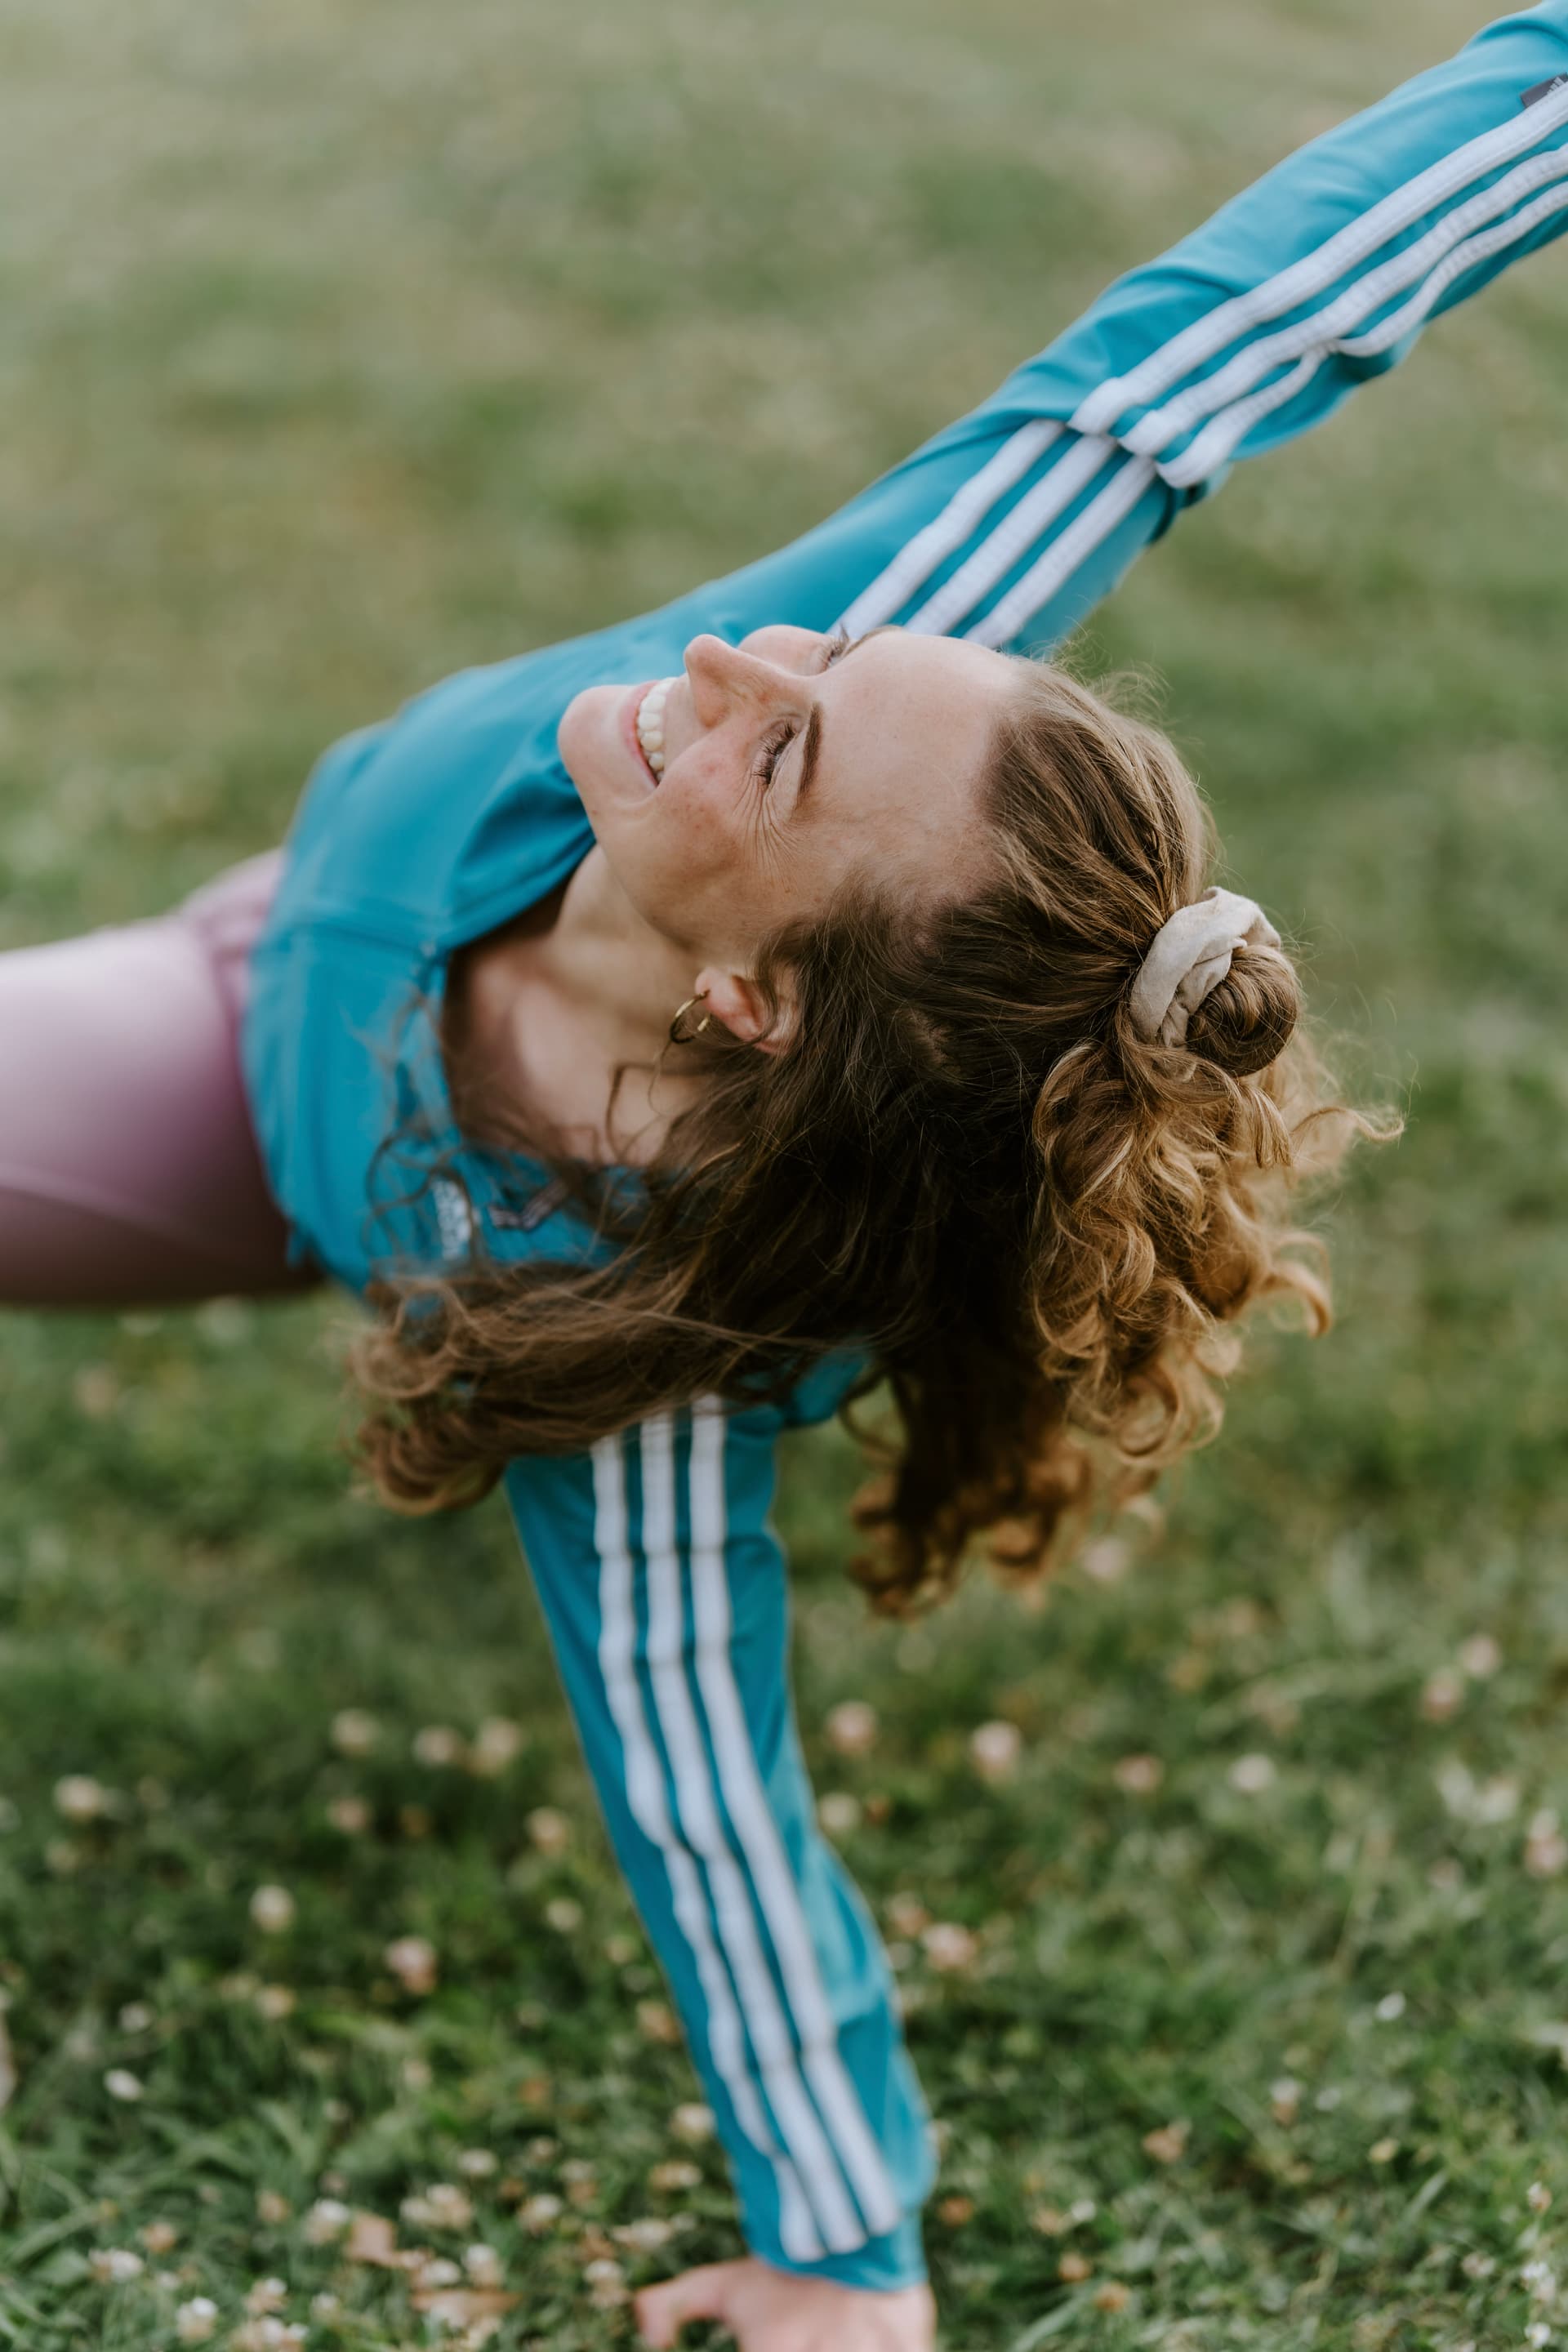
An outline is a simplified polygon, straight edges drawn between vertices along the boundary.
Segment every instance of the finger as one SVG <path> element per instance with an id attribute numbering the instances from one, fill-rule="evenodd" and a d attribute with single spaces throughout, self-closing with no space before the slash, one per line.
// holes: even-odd
<path id="1" fill-rule="evenodd" d="M 637 2294 L 634 2303 L 637 2325 L 647 2344 L 661 2351 L 674 2345 L 680 2329 L 690 2320 L 701 2317 L 721 2318 L 734 2263 L 721 2263 L 699 2267 Z"/>

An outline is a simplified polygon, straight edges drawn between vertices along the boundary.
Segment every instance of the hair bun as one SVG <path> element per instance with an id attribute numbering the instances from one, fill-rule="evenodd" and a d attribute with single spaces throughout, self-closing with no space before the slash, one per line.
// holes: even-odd
<path id="1" fill-rule="evenodd" d="M 1185 1042 L 1190 1049 L 1236 1078 L 1254 1074 L 1274 1061 L 1289 1042 L 1301 1013 L 1301 992 L 1294 965 L 1280 948 L 1259 941 L 1241 943 L 1234 952 L 1227 975 L 1215 985 L 1190 1016 Z"/>

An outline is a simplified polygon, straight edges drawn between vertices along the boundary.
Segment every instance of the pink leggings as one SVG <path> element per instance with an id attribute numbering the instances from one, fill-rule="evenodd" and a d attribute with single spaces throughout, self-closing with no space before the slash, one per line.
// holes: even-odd
<path id="1" fill-rule="evenodd" d="M 285 1262 L 286 1227 L 266 1185 L 241 1081 L 236 1041 L 247 983 L 247 958 L 274 890 L 283 854 L 275 850 L 227 869 L 166 915 L 0 956 L 0 1304 L 108 1307 L 304 1289 L 321 1277 Z"/>

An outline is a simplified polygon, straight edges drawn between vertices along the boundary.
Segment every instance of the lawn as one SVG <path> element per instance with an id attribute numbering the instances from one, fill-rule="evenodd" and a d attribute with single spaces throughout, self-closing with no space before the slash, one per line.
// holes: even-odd
<path id="1" fill-rule="evenodd" d="M 950 2352 L 1068 2347 L 1432 2352 L 1554 2341 L 1568 2295 L 1568 1085 L 1562 877 L 1568 866 L 1568 261 L 1559 247 L 1433 331 L 1410 364 L 1312 441 L 1241 476 L 1152 555 L 1096 623 L 1091 660 L 1146 667 L 1217 809 L 1233 871 L 1298 933 L 1347 1086 L 1409 1117 L 1318 1212 L 1335 1255 L 1341 1324 L 1321 1343 L 1260 1333 L 1222 1439 L 1175 1482 L 1159 1534 L 1095 1547 L 1034 1610 L 974 1580 L 942 1617 L 876 1626 L 843 1575 L 847 1446 L 816 1437 L 789 1464 L 801 1726 L 832 1833 L 886 1928 L 944 2153 L 926 2238 Z M 755 1 L 365 0 L 5 0 L 0 37 L 0 947 L 145 913 L 280 834 L 316 751 L 447 671 L 613 619 L 781 541 L 984 394 L 1104 284 L 1310 134 L 1458 44 L 1473 24 L 1458 0 L 1221 0 L 1201 10 L 1036 1 Z M 598 1820 L 503 1510 L 405 1523 L 352 1496 L 341 1447 L 342 1300 L 0 1323 L 0 2010 L 16 2084 L 0 2122 L 0 2346 L 170 2347 L 216 2305 L 213 2342 L 384 2352 L 437 2340 L 407 2273 L 348 2257 L 338 2208 L 384 2217 L 474 2288 L 514 2294 L 492 2343 L 569 2352 L 630 2342 L 626 2286 L 741 2250 L 727 2179 Z M 844 1739 L 843 1701 L 875 1710 L 871 1744 Z"/>

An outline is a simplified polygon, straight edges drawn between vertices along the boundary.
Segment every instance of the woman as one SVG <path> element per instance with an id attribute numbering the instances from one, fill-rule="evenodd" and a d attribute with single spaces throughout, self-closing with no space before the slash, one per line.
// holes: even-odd
<path id="1" fill-rule="evenodd" d="M 872 1921 L 816 1828 L 787 1695 L 785 1571 L 768 1518 L 777 1433 L 888 1377 L 906 1438 L 862 1512 L 874 1547 L 860 1574 L 889 1610 L 942 1590 L 980 1532 L 1016 1574 L 1038 1572 L 1067 1514 L 1144 1479 L 1210 1420 L 1227 1324 L 1258 1296 L 1319 1293 L 1283 1251 L 1279 1192 L 1305 1162 L 1312 1090 L 1289 959 L 1252 902 L 1209 890 L 1202 807 L 1170 745 L 1015 648 L 1058 641 L 1228 461 L 1296 434 L 1403 353 L 1422 323 L 1568 221 L 1568 0 L 1493 26 L 1460 57 L 1304 151 L 1155 267 L 1129 278 L 991 399 L 793 547 L 636 622 L 447 682 L 326 755 L 283 849 L 222 877 L 164 920 L 0 959 L 8 1122 L 0 1176 L 0 1286 L 13 1300 L 113 1303 L 339 1278 L 384 1310 L 360 1350 L 366 1464 L 384 1495 L 414 1508 L 465 1502 L 504 1478 L 616 1849 L 667 1974 L 730 2155 L 752 2254 L 644 2292 L 638 2324 L 655 2345 L 711 2315 L 752 2352 L 909 2352 L 933 2340 L 918 2222 L 935 2154 Z"/>

